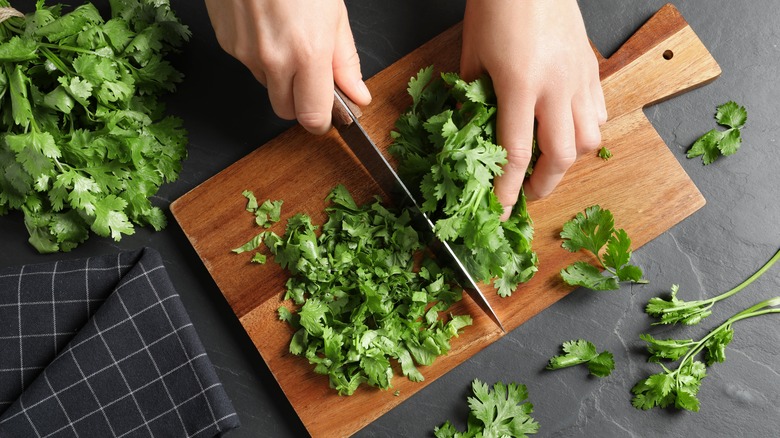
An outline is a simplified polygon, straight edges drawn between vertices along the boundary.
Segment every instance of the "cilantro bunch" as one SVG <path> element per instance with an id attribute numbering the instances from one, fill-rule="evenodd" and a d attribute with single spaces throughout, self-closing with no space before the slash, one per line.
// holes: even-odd
<path id="1" fill-rule="evenodd" d="M 474 397 L 468 397 L 468 403 L 471 410 L 468 419 L 467 432 L 459 432 L 449 421 L 434 430 L 434 435 L 438 438 L 470 438 L 481 437 L 486 438 L 525 437 L 529 434 L 534 434 L 538 431 L 540 426 L 530 415 L 533 411 L 533 405 L 529 402 L 524 402 L 529 396 L 525 385 L 513 383 L 506 385 L 501 382 L 497 382 L 492 389 L 486 384 L 476 379 L 472 383 Z"/>
<path id="2" fill-rule="evenodd" d="M 185 155 L 186 134 L 179 119 L 164 114 L 164 108 L 156 96 L 173 90 L 182 77 L 164 57 L 189 38 L 190 32 L 176 17 L 167 0 L 110 0 L 111 18 L 106 22 L 92 3 L 86 3 L 64 14 L 62 5 L 47 6 L 40 0 L 35 11 L 23 18 L 13 17 L 0 24 L 0 186 L 0 215 L 14 209 L 22 211 L 30 242 L 39 252 L 69 251 L 88 238 L 89 231 L 118 240 L 134 231 L 134 224 L 161 229 L 166 225 L 165 214 L 149 201 L 163 183 L 177 178 Z M 10 6 L 7 0 L 0 0 L 0 7 Z"/>
<path id="3" fill-rule="evenodd" d="M 521 283 L 529 280 L 537 270 L 537 256 L 532 250 L 533 226 L 527 211 L 525 198 L 522 194 L 510 218 L 503 222 L 499 219 L 504 211 L 493 191 L 493 179 L 502 172 L 502 167 L 506 162 L 506 150 L 496 144 L 496 100 L 492 85 L 486 76 L 471 82 L 464 82 L 456 73 L 445 73 L 434 79 L 432 66 L 420 71 L 409 83 L 408 91 L 413 101 L 412 106 L 398 118 L 392 133 L 393 143 L 388 150 L 399 160 L 398 171 L 409 186 L 420 189 L 418 195 L 422 202 L 421 208 L 434 221 L 436 233 L 441 240 L 449 242 L 470 273 L 479 281 L 488 282 L 495 278 L 494 284 L 500 296 L 509 296 Z"/>
<path id="4" fill-rule="evenodd" d="M 648 410 L 656 406 L 663 408 L 670 406 L 691 411 L 699 411 L 700 403 L 697 397 L 702 381 L 706 376 L 706 367 L 725 360 L 725 349 L 732 340 L 734 333 L 732 325 L 737 321 L 767 314 L 780 313 L 780 296 L 759 303 L 734 315 L 698 341 L 690 339 L 680 340 L 671 339 L 658 340 L 647 334 L 640 337 L 648 344 L 648 349 L 651 354 L 649 361 L 658 363 L 662 360 L 679 361 L 677 368 L 668 368 L 662 364 L 663 372 L 651 376 L 637 383 L 632 390 L 634 397 L 632 401 L 633 406 L 639 409 Z M 704 356 L 704 363 L 695 359 L 700 354 Z"/>
<path id="5" fill-rule="evenodd" d="M 451 349 L 450 340 L 473 321 L 468 315 L 447 317 L 444 313 L 455 302 L 460 300 L 462 291 L 451 287 L 453 274 L 438 267 L 434 261 L 424 258 L 418 264 L 423 247 L 416 231 L 411 226 L 408 211 L 397 213 L 384 208 L 379 200 L 359 207 L 344 186 L 337 186 L 328 197 L 332 205 L 326 209 L 328 219 L 318 234 L 308 215 L 298 214 L 288 219 L 284 235 L 279 236 L 271 231 L 264 231 L 264 242 L 274 256 L 274 260 L 291 273 L 285 298 L 300 306 L 294 313 L 282 305 L 278 316 L 296 329 L 290 344 L 290 352 L 307 358 L 317 373 L 328 375 L 330 384 L 341 395 L 351 395 L 362 382 L 385 390 L 391 386 L 394 362 L 398 363 L 403 374 L 413 381 L 423 381 L 423 376 L 415 365 L 428 365 Z"/>

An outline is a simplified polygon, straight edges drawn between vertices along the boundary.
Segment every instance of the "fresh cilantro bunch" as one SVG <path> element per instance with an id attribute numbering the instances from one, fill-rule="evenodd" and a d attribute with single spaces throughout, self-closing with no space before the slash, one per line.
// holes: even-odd
<path id="1" fill-rule="evenodd" d="M 533 411 L 533 405 L 529 402 L 524 402 L 529 396 L 525 385 L 513 383 L 506 385 L 501 382 L 496 383 L 491 390 L 485 383 L 475 379 L 472 384 L 474 397 L 468 397 L 468 403 L 471 410 L 468 419 L 467 432 L 460 432 L 448 421 L 441 426 L 435 428 L 434 433 L 437 438 L 468 438 L 481 437 L 486 438 L 525 437 L 529 434 L 535 434 L 539 429 L 539 425 L 530 415 Z"/>
<path id="2" fill-rule="evenodd" d="M 39 252 L 69 251 L 88 238 L 89 232 L 119 240 L 123 234 L 133 234 L 135 225 L 148 225 L 159 231 L 166 225 L 165 214 L 149 201 L 163 182 L 176 180 L 185 156 L 186 134 L 179 119 L 164 114 L 164 108 L 156 96 L 173 90 L 182 77 L 164 57 L 189 38 L 190 32 L 176 17 L 167 0 L 110 0 L 111 18 L 106 22 L 90 2 L 64 13 L 62 5 L 48 6 L 38 0 L 35 11 L 22 18 L 13 17 L 0 24 L 0 169 L 0 214 L 13 210 L 22 210 L 30 242 Z M 0 7 L 10 6 L 7 0 L 0 0 Z"/>
<path id="3" fill-rule="evenodd" d="M 730 290 L 712 298 L 701 300 L 685 301 L 677 298 L 678 289 L 678 285 L 672 285 L 670 299 L 665 299 L 661 297 L 654 297 L 649 300 L 645 310 L 647 314 L 660 319 L 656 324 L 669 324 L 682 323 L 686 325 L 693 325 L 697 324 L 712 313 L 711 309 L 716 302 L 723 300 L 737 293 L 746 287 L 766 272 L 780 257 L 780 250 L 778 250 L 770 260 L 766 263 L 755 273 L 738 285 Z"/>
<path id="4" fill-rule="evenodd" d="M 663 408 L 671 406 L 695 412 L 699 410 L 700 403 L 697 397 L 702 381 L 706 376 L 706 367 L 718 362 L 725 362 L 725 348 L 732 341 L 734 334 L 732 325 L 739 320 L 774 313 L 780 313 L 780 297 L 776 297 L 757 304 L 736 314 L 698 341 L 690 339 L 680 340 L 671 339 L 665 340 L 658 340 L 649 335 L 640 336 L 648 345 L 648 349 L 651 354 L 649 361 L 658 363 L 662 360 L 679 361 L 678 367 L 669 369 L 662 364 L 663 372 L 651 376 L 637 383 L 632 390 L 634 397 L 632 401 L 633 406 L 639 409 L 648 410 L 656 406 Z M 695 359 L 700 354 L 704 355 L 704 363 Z"/>
<path id="5" fill-rule="evenodd" d="M 734 154 L 740 147 L 742 142 L 741 131 L 747 120 L 747 113 L 744 107 L 739 105 L 733 101 L 730 101 L 717 107 L 715 118 L 718 124 L 727 128 L 726 130 L 713 129 L 708 132 L 695 141 L 687 153 L 687 158 L 693 158 L 701 155 L 704 165 L 710 164 L 721 156 L 726 156 Z"/>
<path id="6" fill-rule="evenodd" d="M 434 261 L 425 258 L 418 264 L 423 247 L 416 231 L 411 226 L 408 211 L 397 213 L 384 208 L 379 200 L 359 207 L 344 186 L 337 186 L 328 197 L 332 205 L 326 209 L 328 217 L 319 234 L 308 216 L 299 214 L 288 219 L 284 235 L 279 236 L 271 231 L 263 231 L 264 241 L 274 256 L 275 261 L 290 272 L 286 295 L 299 308 L 294 312 L 283 306 L 279 310 L 279 317 L 296 329 L 290 344 L 290 352 L 307 358 L 317 373 L 328 375 L 330 384 L 341 395 L 351 395 L 362 382 L 383 389 L 391 387 L 394 362 L 398 363 L 403 374 L 413 381 L 423 381 L 423 376 L 414 365 L 429 365 L 439 356 L 450 351 L 450 339 L 473 322 L 468 315 L 448 317 L 444 314 L 453 303 L 460 300 L 462 291 L 451 287 L 453 274 L 438 267 Z"/>
<path id="7" fill-rule="evenodd" d="M 445 73 L 434 79 L 432 66 L 422 69 L 409 83 L 408 91 L 413 101 L 412 106 L 398 118 L 392 133 L 393 143 L 388 150 L 399 160 L 399 173 L 409 186 L 418 188 L 423 210 L 434 220 L 436 233 L 441 240 L 449 242 L 470 273 L 479 281 L 488 282 L 495 278 L 494 284 L 500 296 L 509 296 L 521 283 L 529 280 L 537 270 L 537 256 L 532 250 L 533 226 L 527 211 L 525 197 L 521 195 L 510 218 L 503 222 L 499 219 L 504 211 L 493 191 L 493 178 L 502 173 L 502 167 L 506 162 L 506 150 L 496 144 L 496 100 L 492 85 L 486 76 L 471 82 L 465 82 L 454 73 Z"/>
<path id="8" fill-rule="evenodd" d="M 599 377 L 605 377 L 609 375 L 614 368 L 614 359 L 611 352 L 605 351 L 598 353 L 594 344 L 588 341 L 580 339 L 562 343 L 562 349 L 565 354 L 552 357 L 546 369 L 551 370 L 557 370 L 582 364 L 587 364 L 590 374 Z"/>
<path id="9" fill-rule="evenodd" d="M 579 213 L 571 220 L 566 222 L 560 235 L 564 240 L 562 247 L 571 252 L 576 252 L 583 249 L 593 254 L 597 259 L 602 268 L 609 272 L 607 276 L 602 275 L 600 268 L 585 262 L 579 261 L 561 270 L 561 276 L 566 283 L 573 286 L 582 286 L 594 290 L 614 290 L 619 288 L 619 282 L 628 281 L 639 283 L 647 283 L 642 278 L 643 274 L 640 268 L 629 263 L 632 252 L 630 248 L 631 241 L 624 229 L 615 229 L 613 216 L 610 211 L 594 205 Z M 606 245 L 606 249 L 602 256 L 602 250 Z"/>

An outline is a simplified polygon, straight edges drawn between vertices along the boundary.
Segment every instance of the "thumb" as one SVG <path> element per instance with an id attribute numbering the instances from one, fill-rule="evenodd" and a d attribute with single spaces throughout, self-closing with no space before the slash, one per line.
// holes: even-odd
<path id="1" fill-rule="evenodd" d="M 333 59 L 333 72 L 335 84 L 354 102 L 359 106 L 363 106 L 368 105 L 371 101 L 371 94 L 362 79 L 359 57 L 356 48 L 345 8 L 339 26 L 336 37 Z"/>

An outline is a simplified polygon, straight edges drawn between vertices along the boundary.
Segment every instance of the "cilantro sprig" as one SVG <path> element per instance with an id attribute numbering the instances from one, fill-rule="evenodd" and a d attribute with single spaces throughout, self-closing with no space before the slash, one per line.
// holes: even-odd
<path id="1" fill-rule="evenodd" d="M 282 236 L 265 229 L 259 234 L 276 262 L 290 272 L 285 298 L 293 301 L 294 309 L 283 306 L 278 309 L 279 319 L 288 323 L 294 330 L 290 344 L 290 352 L 306 358 L 314 367 L 314 372 L 328 376 L 330 386 L 341 395 L 352 395 L 362 383 L 384 389 L 390 388 L 396 362 L 403 374 L 413 382 L 425 379 L 416 365 L 428 365 L 451 349 L 450 340 L 473 321 L 469 315 L 447 315 L 450 306 L 461 299 L 462 290 L 452 288 L 453 272 L 441 269 L 432 259 L 424 258 L 418 263 L 423 247 L 407 211 L 395 212 L 384 207 L 379 200 L 366 205 L 358 206 L 345 187 L 340 185 L 333 189 L 328 198 L 332 203 L 326 210 L 328 218 L 319 231 L 308 216 L 300 213 L 291 217 Z M 261 208 L 252 192 L 246 191 L 247 209 L 256 215 Z M 246 246 L 255 249 L 255 237 Z M 270 219 L 277 219 L 275 209 Z M 281 202 L 267 204 L 281 206 Z"/>
<path id="2" fill-rule="evenodd" d="M 492 389 L 476 378 L 472 383 L 473 397 L 468 397 L 468 403 L 471 410 L 468 419 L 466 432 L 459 432 L 449 421 L 434 429 L 434 435 L 438 438 L 469 438 L 480 437 L 489 438 L 512 437 L 525 437 L 530 434 L 535 434 L 539 429 L 539 425 L 530 415 L 533 411 L 533 404 L 524 401 L 528 398 L 528 392 L 525 385 L 513 383 L 506 385 L 501 382 L 497 382 Z"/>
<path id="3" fill-rule="evenodd" d="M 418 189 L 423 211 L 429 214 L 435 224 L 436 232 L 440 239 L 449 242 L 470 273 L 479 281 L 488 282 L 493 281 L 499 295 L 508 296 L 523 282 L 528 281 L 537 270 L 537 255 L 532 251 L 533 225 L 527 211 L 525 197 L 521 195 L 510 218 L 504 222 L 499 219 L 504 211 L 493 190 L 493 179 L 502 172 L 502 167 L 506 162 L 506 150 L 496 143 L 496 98 L 489 78 L 483 77 L 471 82 L 463 81 L 456 73 L 444 73 L 434 79 L 432 66 L 423 69 L 409 81 L 408 91 L 413 102 L 410 108 L 399 117 L 391 134 L 393 143 L 388 150 L 399 160 L 399 173 L 409 186 Z"/>
<path id="4" fill-rule="evenodd" d="M 687 153 L 687 157 L 690 158 L 701 156 L 704 164 L 709 165 L 721 156 L 727 156 L 736 153 L 742 144 L 741 131 L 744 127 L 747 120 L 747 113 L 744 107 L 739 105 L 732 100 L 717 107 L 715 117 L 718 124 L 728 129 L 722 130 L 712 129 L 695 141 Z"/>
<path id="5" fill-rule="evenodd" d="M 662 364 L 663 372 L 652 375 L 636 384 L 632 390 L 634 397 L 632 401 L 633 406 L 639 409 L 647 410 L 657 407 L 665 408 L 670 406 L 696 412 L 700 409 L 700 402 L 697 396 L 702 382 L 706 375 L 706 367 L 725 360 L 725 349 L 732 340 L 734 335 L 733 324 L 740 320 L 780 312 L 780 296 L 759 303 L 736 314 L 698 341 L 690 339 L 678 340 L 672 339 L 658 340 L 647 334 L 640 336 L 648 345 L 648 349 L 651 354 L 648 361 L 657 362 L 664 360 L 679 361 L 677 368 L 668 368 Z M 704 362 L 695 359 L 700 354 L 704 357 Z"/>
<path id="6" fill-rule="evenodd" d="M 696 325 L 712 313 L 711 309 L 714 304 L 739 292 L 765 273 L 780 257 L 780 249 L 761 268 L 743 282 L 728 291 L 709 299 L 688 301 L 677 298 L 679 286 L 675 284 L 671 288 L 670 298 L 654 297 L 649 300 L 645 310 L 647 314 L 660 319 L 656 324 L 670 324 L 681 323 L 687 325 Z"/>
<path id="7" fill-rule="evenodd" d="M 0 24 L 0 168 L 0 215 L 12 210 L 22 211 L 29 241 L 40 252 L 69 251 L 87 239 L 90 232 L 118 240 L 134 232 L 134 225 L 148 225 L 157 230 L 166 226 L 166 217 L 160 208 L 151 204 L 150 199 L 163 183 L 177 179 L 186 150 L 186 134 L 179 119 L 166 115 L 157 95 L 173 90 L 182 77 L 164 57 L 189 38 L 190 32 L 176 17 L 167 0 L 112 0 L 110 19 L 106 21 L 91 3 L 86 3 L 64 14 L 62 5 L 46 6 L 42 0 L 37 2 L 35 11 L 23 18 L 13 17 Z M 10 7 L 8 0 L 0 0 L 0 7 Z"/>
<path id="8" fill-rule="evenodd" d="M 643 273 L 640 267 L 629 264 L 632 252 L 630 248 L 631 240 L 624 229 L 615 229 L 613 216 L 610 211 L 594 205 L 579 213 L 571 220 L 566 222 L 560 235 L 563 240 L 562 247 L 571 252 L 576 252 L 584 249 L 594 255 L 601 267 L 607 271 L 608 275 L 602 275 L 600 268 L 583 261 L 579 261 L 561 270 L 560 275 L 567 284 L 574 286 L 582 286 L 594 290 L 614 290 L 619 288 L 619 282 L 626 281 L 637 283 L 647 283 L 642 279 Z M 602 254 L 602 250 L 606 245 L 606 249 Z"/>
<path id="9" fill-rule="evenodd" d="M 591 374 L 597 377 L 605 377 L 611 374 L 614 369 L 614 358 L 611 352 L 605 351 L 598 353 L 594 344 L 588 341 L 580 339 L 562 343 L 562 349 L 565 354 L 555 356 L 550 359 L 546 369 L 551 370 L 557 370 L 583 364 L 587 364 L 588 369 Z"/>

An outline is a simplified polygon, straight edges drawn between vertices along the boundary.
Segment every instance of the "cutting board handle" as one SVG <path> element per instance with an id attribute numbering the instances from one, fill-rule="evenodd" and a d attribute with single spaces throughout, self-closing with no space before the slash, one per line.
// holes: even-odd
<path id="1" fill-rule="evenodd" d="M 622 115 L 669 98 L 713 80 L 721 74 L 720 68 L 715 60 L 675 6 L 667 4 L 655 14 L 609 58 L 602 57 L 594 47 L 599 63 L 600 74 L 610 119 Z"/>

